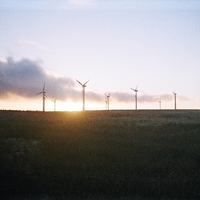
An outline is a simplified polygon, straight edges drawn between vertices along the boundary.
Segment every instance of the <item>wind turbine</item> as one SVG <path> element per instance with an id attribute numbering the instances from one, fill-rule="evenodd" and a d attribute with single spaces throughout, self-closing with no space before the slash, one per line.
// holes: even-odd
<path id="1" fill-rule="evenodd" d="M 107 109 L 107 97 L 105 97 L 105 101 L 106 105 L 105 103 L 105 109 Z"/>
<path id="2" fill-rule="evenodd" d="M 138 89 L 138 85 L 135 89 L 131 88 L 131 89 L 135 91 L 135 110 L 137 110 L 137 94 L 138 90 L 137 87 Z"/>
<path id="3" fill-rule="evenodd" d="M 105 94 L 106 98 L 106 99 L 105 103 L 106 101 L 107 110 L 109 110 L 109 102 L 110 94 L 106 95 L 108 94 Z"/>
<path id="4" fill-rule="evenodd" d="M 37 95 L 42 94 L 43 96 L 43 113 L 45 110 L 45 100 L 47 96 L 46 95 L 45 88 L 45 84 L 44 82 L 43 90 L 40 92 L 35 95 Z"/>
<path id="5" fill-rule="evenodd" d="M 82 87 L 83 103 L 83 112 L 85 109 L 85 90 L 86 84 L 87 84 L 89 80 L 83 84 L 79 81 L 77 80 L 76 80 Z"/>
<path id="6" fill-rule="evenodd" d="M 54 113 L 56 110 L 56 102 L 57 98 L 51 101 L 55 102 L 54 103 Z"/>
<path id="7" fill-rule="evenodd" d="M 159 101 L 158 99 L 159 105 L 160 111 L 161 109 L 161 97 Z"/>
<path id="8" fill-rule="evenodd" d="M 177 93 L 173 92 L 174 96 L 174 105 L 175 107 L 174 107 L 176 111 L 176 98 Z"/>

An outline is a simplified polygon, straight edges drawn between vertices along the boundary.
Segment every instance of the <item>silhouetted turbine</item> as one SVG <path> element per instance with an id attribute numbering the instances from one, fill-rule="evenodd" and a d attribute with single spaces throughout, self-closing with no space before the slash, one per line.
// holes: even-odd
<path id="1" fill-rule="evenodd" d="M 83 112 L 85 109 L 85 90 L 86 84 L 87 84 L 89 80 L 83 84 L 77 80 L 76 81 L 82 86 L 82 90 L 83 102 Z"/>
<path id="2" fill-rule="evenodd" d="M 57 98 L 51 101 L 55 102 L 54 103 L 54 113 L 56 110 L 56 102 Z"/>
<path id="3" fill-rule="evenodd" d="M 174 108 L 176 111 L 176 97 L 177 93 L 173 92 L 174 96 Z"/>
<path id="4" fill-rule="evenodd" d="M 106 102 L 107 110 L 109 110 L 109 103 L 110 93 L 109 95 L 105 94 L 106 98 Z"/>
<path id="5" fill-rule="evenodd" d="M 135 91 L 135 110 L 137 110 L 137 94 L 138 90 L 137 87 L 138 89 L 138 85 L 135 89 L 131 88 L 131 89 Z"/>
<path id="6" fill-rule="evenodd" d="M 159 104 L 159 108 L 161 109 L 161 100 L 162 99 L 158 100 Z"/>
<path id="7" fill-rule="evenodd" d="M 44 82 L 43 90 L 40 92 L 35 95 L 37 95 L 42 94 L 43 96 L 43 113 L 45 110 L 45 100 L 47 96 L 46 95 L 45 88 L 45 84 Z"/>

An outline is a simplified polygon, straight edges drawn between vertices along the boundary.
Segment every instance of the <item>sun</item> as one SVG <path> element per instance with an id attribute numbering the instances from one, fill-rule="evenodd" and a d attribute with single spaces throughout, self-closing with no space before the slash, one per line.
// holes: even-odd
<path id="1" fill-rule="evenodd" d="M 69 111 L 81 111 L 82 107 L 82 103 L 80 102 L 73 102 L 69 100 L 66 102 L 66 110 Z"/>
<path id="2" fill-rule="evenodd" d="M 56 104 L 56 111 L 81 111 L 82 107 L 82 106 L 81 102 L 73 102 L 69 100 L 68 100 L 64 102 L 58 101 Z"/>

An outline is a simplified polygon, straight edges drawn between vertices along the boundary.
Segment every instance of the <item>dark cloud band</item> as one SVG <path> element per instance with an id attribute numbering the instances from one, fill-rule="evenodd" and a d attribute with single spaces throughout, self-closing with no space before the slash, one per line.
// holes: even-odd
<path id="1" fill-rule="evenodd" d="M 62 76 L 56 77 L 58 76 L 50 75 L 45 72 L 41 66 L 41 62 L 34 61 L 27 59 L 23 59 L 19 61 L 16 61 L 12 58 L 7 58 L 7 62 L 0 61 L 0 97 L 5 98 L 10 94 L 16 95 L 27 98 L 36 98 L 36 94 L 42 91 L 45 82 L 45 88 L 46 94 L 49 98 L 54 99 L 56 98 L 63 101 L 67 100 L 76 101 L 82 101 L 82 94 L 81 89 L 77 83 L 74 79 Z M 173 101 L 173 94 L 154 95 L 150 95 L 138 94 L 138 101 L 142 103 L 149 102 L 153 102 L 158 101 L 161 97 L 162 101 Z M 111 99 L 118 102 L 122 102 L 127 103 L 132 102 L 136 99 L 134 93 L 122 92 L 116 92 L 111 93 Z M 96 102 L 100 102 L 104 101 L 104 92 L 102 94 L 88 90 L 86 93 L 86 97 L 88 101 Z M 181 100 L 187 100 L 187 97 L 180 97 Z"/>

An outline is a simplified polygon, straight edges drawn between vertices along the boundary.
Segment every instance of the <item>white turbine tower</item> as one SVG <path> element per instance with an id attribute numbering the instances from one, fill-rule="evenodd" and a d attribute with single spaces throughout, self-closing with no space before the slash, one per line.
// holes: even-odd
<path id="1" fill-rule="evenodd" d="M 54 113 L 56 110 L 56 102 L 57 98 L 51 101 L 55 102 L 54 103 Z"/>
<path id="2" fill-rule="evenodd" d="M 106 102 L 105 106 L 105 110 L 107 110 L 107 97 L 105 97 L 105 104 Z"/>
<path id="3" fill-rule="evenodd" d="M 46 95 L 45 88 L 45 84 L 44 82 L 43 90 L 40 92 L 35 95 L 37 95 L 42 94 L 43 96 L 43 113 L 45 110 L 45 100 L 47 96 Z"/>
<path id="4" fill-rule="evenodd" d="M 105 94 L 106 98 L 106 102 L 105 100 L 106 104 L 106 109 L 109 110 L 109 102 L 110 94 L 106 95 L 108 94 Z"/>
<path id="5" fill-rule="evenodd" d="M 161 101 L 162 103 L 161 98 L 158 100 L 159 104 L 159 108 L 161 111 Z"/>
<path id="6" fill-rule="evenodd" d="M 85 109 L 85 90 L 86 84 L 87 84 L 89 80 L 83 84 L 77 80 L 76 81 L 82 86 L 82 90 L 83 102 L 83 112 Z"/>
<path id="7" fill-rule="evenodd" d="M 173 92 L 174 96 L 174 108 L 176 111 L 176 97 L 177 93 Z"/>
<path id="8" fill-rule="evenodd" d="M 138 89 L 138 85 L 135 89 L 131 88 L 131 89 L 135 91 L 135 110 L 137 110 L 137 94 L 138 90 L 137 87 Z"/>

